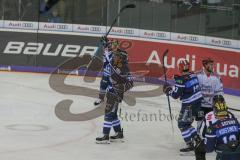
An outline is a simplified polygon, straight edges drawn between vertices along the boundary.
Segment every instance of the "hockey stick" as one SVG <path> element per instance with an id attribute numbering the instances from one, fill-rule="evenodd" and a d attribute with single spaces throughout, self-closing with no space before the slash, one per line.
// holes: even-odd
<path id="1" fill-rule="evenodd" d="M 233 111 L 240 112 L 240 109 L 236 109 L 234 106 L 234 108 L 230 107 L 228 107 L 228 109 Z M 206 103 L 209 105 L 211 105 L 211 103 Z"/>
<path id="2" fill-rule="evenodd" d="M 231 108 L 229 106 L 229 110 L 240 112 L 240 110 L 239 109 Z"/>
<path id="3" fill-rule="evenodd" d="M 169 51 L 170 50 L 166 49 L 163 54 L 162 60 L 163 66 L 164 78 L 165 84 L 169 83 L 167 81 L 166 69 L 165 65 L 164 60 L 166 56 Z M 174 133 L 173 120 L 171 108 L 169 95 L 167 95 L 168 105 L 170 115 L 172 130 L 173 135 Z"/>
<path id="4" fill-rule="evenodd" d="M 120 11 L 119 12 L 114 19 L 109 29 L 105 35 L 107 37 L 109 34 L 112 28 L 117 21 L 117 19 L 124 10 L 130 8 L 134 8 L 137 6 L 134 4 L 128 4 L 124 6 L 120 9 Z"/>
<path id="5" fill-rule="evenodd" d="M 98 72 L 101 67 L 102 61 L 101 57 L 100 57 L 97 55 L 99 52 L 100 47 L 101 49 L 100 45 L 100 41 L 98 47 L 98 48 L 95 53 L 93 57 L 92 58 L 92 59 L 87 68 L 87 72 L 85 73 L 84 80 L 86 82 L 94 82 L 95 80 L 95 78 L 92 78 L 91 75 L 92 73 L 90 72 Z M 123 11 L 129 8 L 134 8 L 137 6 L 134 4 L 128 4 L 124 6 L 120 9 L 119 13 L 115 16 L 115 17 L 110 27 L 107 32 L 104 36 L 107 37 L 111 31 L 112 28 L 117 21 L 117 19 L 121 14 Z"/>
<path id="6" fill-rule="evenodd" d="M 111 32 L 112 28 L 117 21 L 118 18 L 125 9 L 131 8 L 135 8 L 137 6 L 134 4 L 128 4 L 124 6 L 123 6 L 115 17 L 113 21 L 108 30 L 104 36 L 107 37 L 109 34 Z M 96 54 L 98 52 L 97 50 Z"/>

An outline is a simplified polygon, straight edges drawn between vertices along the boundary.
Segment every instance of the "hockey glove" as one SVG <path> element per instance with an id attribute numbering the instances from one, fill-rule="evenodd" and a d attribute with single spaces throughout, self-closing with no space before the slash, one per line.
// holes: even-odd
<path id="1" fill-rule="evenodd" d="M 172 90 L 172 86 L 166 83 L 166 84 L 163 85 L 163 91 L 166 95 L 170 95 L 170 93 Z"/>

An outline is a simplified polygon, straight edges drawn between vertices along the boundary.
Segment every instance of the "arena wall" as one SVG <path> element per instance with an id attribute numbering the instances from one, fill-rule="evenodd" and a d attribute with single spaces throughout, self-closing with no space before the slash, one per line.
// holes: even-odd
<path id="1" fill-rule="evenodd" d="M 101 53 L 101 48 L 99 51 L 99 37 L 105 33 L 108 28 L 107 26 L 101 26 L 66 24 L 44 23 L 17 21 L 0 21 L 0 69 L 10 71 L 39 72 L 51 73 L 60 65 L 70 59 L 87 55 L 93 56 L 98 52 L 99 56 Z M 178 74 L 177 67 L 177 63 L 181 58 L 185 58 L 189 60 L 193 71 L 197 71 L 201 69 L 201 60 L 206 57 L 210 57 L 214 59 L 215 63 L 215 70 L 221 77 L 225 88 L 225 92 L 235 95 L 240 95 L 240 77 L 239 73 L 240 63 L 240 41 L 235 40 L 178 33 L 145 30 L 130 28 L 124 28 L 114 27 L 109 37 L 119 39 L 121 48 L 127 50 L 129 55 L 129 60 L 131 64 L 137 63 L 146 66 L 153 64 L 158 64 L 160 70 L 163 63 L 162 55 L 165 50 L 169 48 L 169 52 L 164 61 L 168 69 L 167 74 L 170 80 L 174 74 Z M 162 72 L 152 72 L 151 77 L 161 81 L 162 79 Z M 136 68 L 135 66 L 134 70 L 142 70 L 142 67 Z M 75 74 L 81 74 L 84 72 L 80 71 Z M 153 68 L 154 71 L 159 68 Z"/>

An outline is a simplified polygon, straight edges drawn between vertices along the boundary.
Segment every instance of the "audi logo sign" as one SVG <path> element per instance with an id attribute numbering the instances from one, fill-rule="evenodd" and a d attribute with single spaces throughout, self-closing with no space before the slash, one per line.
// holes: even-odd
<path id="1" fill-rule="evenodd" d="M 134 31 L 129 29 L 125 29 L 124 32 L 126 34 L 130 35 L 134 34 Z"/>
<path id="2" fill-rule="evenodd" d="M 33 28 L 33 24 L 31 23 L 22 23 L 22 27 L 27 28 Z"/>
<path id="3" fill-rule="evenodd" d="M 167 36 L 166 33 L 156 33 L 156 36 L 159 37 L 165 38 Z"/>
<path id="4" fill-rule="evenodd" d="M 231 41 L 226 40 L 222 40 L 222 45 L 228 46 L 232 45 Z"/>
<path id="5" fill-rule="evenodd" d="M 101 28 L 99 27 L 92 27 L 91 26 L 90 31 L 97 32 L 101 32 Z"/>
<path id="6" fill-rule="evenodd" d="M 199 41 L 199 38 L 194 36 L 190 36 L 189 39 L 191 41 L 196 41 L 194 42 Z"/>
<path id="7" fill-rule="evenodd" d="M 68 30 L 68 26 L 66 25 L 57 25 L 57 29 L 64 30 Z"/>

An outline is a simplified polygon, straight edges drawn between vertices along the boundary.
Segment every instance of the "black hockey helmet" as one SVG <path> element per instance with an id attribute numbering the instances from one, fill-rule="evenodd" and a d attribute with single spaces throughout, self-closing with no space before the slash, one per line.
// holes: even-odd
<path id="1" fill-rule="evenodd" d="M 215 116 L 227 116 L 228 114 L 228 108 L 225 101 L 224 97 L 221 95 L 215 95 L 213 98 L 213 109 Z"/>
<path id="2" fill-rule="evenodd" d="M 122 66 L 123 60 L 123 54 L 119 51 L 113 51 L 112 61 L 114 66 L 116 65 L 121 66 Z"/>

